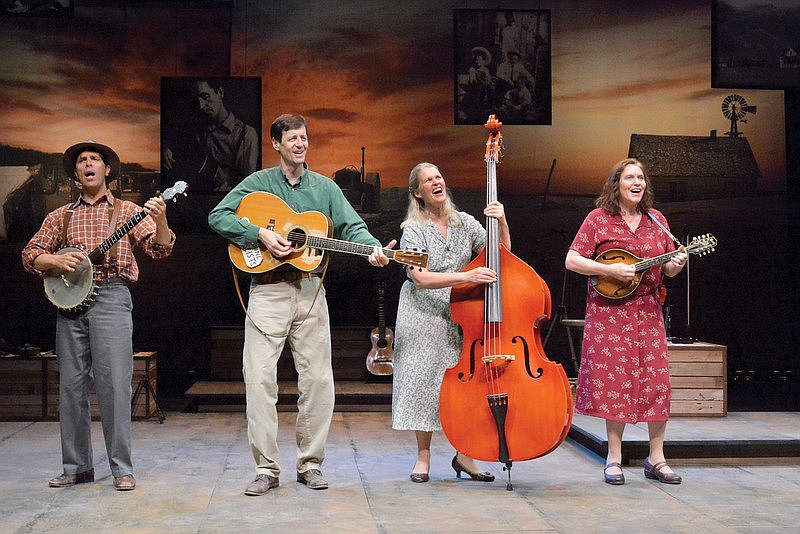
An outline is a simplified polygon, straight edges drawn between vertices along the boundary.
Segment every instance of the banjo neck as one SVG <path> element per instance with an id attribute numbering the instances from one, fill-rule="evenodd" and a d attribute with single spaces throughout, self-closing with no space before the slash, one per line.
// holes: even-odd
<path id="1" fill-rule="evenodd" d="M 147 216 L 147 212 L 143 210 L 137 213 L 115 231 L 93 250 L 87 255 L 92 264 L 96 265 L 101 263 L 104 255 L 107 252 L 135 226 Z"/>

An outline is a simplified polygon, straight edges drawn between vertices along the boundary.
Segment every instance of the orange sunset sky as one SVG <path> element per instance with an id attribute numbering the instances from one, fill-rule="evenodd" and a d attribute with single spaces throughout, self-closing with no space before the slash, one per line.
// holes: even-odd
<path id="1" fill-rule="evenodd" d="M 76 2 L 74 19 L 59 21 L 4 19 L 0 33 L 0 144 L 60 153 L 69 145 L 92 137 L 116 148 L 123 160 L 154 169 L 159 167 L 160 77 L 219 75 L 191 62 L 193 53 L 216 54 L 230 64 L 230 76 L 262 77 L 262 124 L 265 135 L 273 118 L 283 112 L 300 112 L 308 117 L 311 147 L 308 159 L 311 168 L 328 176 L 347 165 L 361 166 L 361 146 L 366 147 L 366 172 L 380 172 L 382 187 L 406 187 L 409 169 L 420 160 L 438 163 L 451 188 L 483 188 L 485 178 L 483 156 L 487 132 L 480 126 L 453 125 L 453 8 L 498 8 L 498 2 L 362 1 L 263 2 L 252 0 L 233 3 L 230 49 L 206 50 L 208 40 L 195 38 L 189 46 L 184 36 L 194 28 L 202 35 L 225 35 L 229 28 L 210 11 L 179 15 L 194 22 L 178 27 L 175 10 L 125 7 L 126 2 L 106 2 L 106 8 L 83 8 Z M 711 1 L 671 0 L 662 2 L 574 0 L 513 3 L 515 9 L 551 9 L 552 26 L 552 125 L 508 126 L 502 130 L 506 149 L 499 176 L 501 192 L 542 194 L 553 158 L 558 159 L 550 192 L 558 194 L 596 194 L 610 166 L 627 155 L 630 134 L 691 135 L 725 134 L 731 123 L 720 113 L 723 98 L 737 92 L 759 111 L 739 127 L 751 144 L 763 177 L 758 188 L 764 191 L 785 190 L 784 104 L 782 90 L 711 89 Z M 267 139 L 263 139 L 264 166 L 274 165 L 278 161 Z"/>

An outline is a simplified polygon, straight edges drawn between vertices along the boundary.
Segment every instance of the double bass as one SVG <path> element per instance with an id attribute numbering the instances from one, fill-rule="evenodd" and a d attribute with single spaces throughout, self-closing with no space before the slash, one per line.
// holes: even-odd
<path id="1" fill-rule="evenodd" d="M 541 457 L 555 450 L 566 437 L 572 421 L 573 407 L 570 385 L 562 366 L 549 360 L 544 353 L 539 325 L 550 317 L 551 299 L 548 286 L 536 272 L 499 242 L 499 228 L 497 219 L 487 218 L 487 245 L 464 271 L 484 266 L 497 272 L 497 280 L 491 284 L 461 284 L 451 289 L 451 317 L 462 329 L 464 338 L 460 359 L 455 366 L 446 370 L 440 392 L 440 417 L 444 433 L 456 450 L 477 460 L 503 463 L 508 475 L 507 490 L 513 489 L 511 478 L 512 463 Z M 497 199 L 497 168 L 502 150 L 501 123 L 491 114 L 485 126 L 490 132 L 486 146 L 487 204 Z"/>

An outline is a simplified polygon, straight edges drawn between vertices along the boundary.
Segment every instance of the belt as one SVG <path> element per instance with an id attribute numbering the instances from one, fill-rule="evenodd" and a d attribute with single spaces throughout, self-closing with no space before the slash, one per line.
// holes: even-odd
<path id="1" fill-rule="evenodd" d="M 310 279 L 316 277 L 320 277 L 321 273 L 311 272 L 306 272 L 298 270 L 287 270 L 289 271 L 271 272 L 267 272 L 253 276 L 253 280 L 258 284 L 268 284 L 284 282 L 291 283 L 304 279 Z"/>

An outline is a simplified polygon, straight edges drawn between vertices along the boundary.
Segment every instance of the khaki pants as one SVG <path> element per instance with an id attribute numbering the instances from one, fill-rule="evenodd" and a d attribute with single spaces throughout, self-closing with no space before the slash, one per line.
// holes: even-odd
<path id="1" fill-rule="evenodd" d="M 310 314 L 308 313 L 321 278 L 305 278 L 291 283 L 283 282 L 251 285 L 245 331 L 243 358 L 243 375 L 246 388 L 248 439 L 256 464 L 256 473 L 279 477 L 280 470 L 277 440 L 278 424 L 276 405 L 278 393 L 277 376 L 277 364 L 284 345 L 288 341 L 298 374 L 298 413 L 296 421 L 297 471 L 301 472 L 320 467 L 325 457 L 325 447 L 334 408 L 334 386 L 331 362 L 331 343 L 328 310 L 323 286 L 319 291 Z"/>

